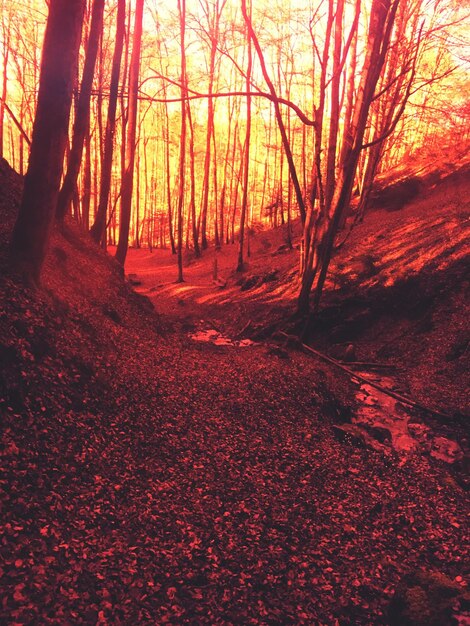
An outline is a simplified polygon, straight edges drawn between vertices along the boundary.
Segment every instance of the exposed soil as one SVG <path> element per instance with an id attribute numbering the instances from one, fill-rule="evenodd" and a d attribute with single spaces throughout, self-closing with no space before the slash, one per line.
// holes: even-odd
<path id="1" fill-rule="evenodd" d="M 118 266 L 70 224 L 64 237 L 55 233 L 40 290 L 33 292 L 15 284 L 7 274 L 6 249 L 22 182 L 3 162 L 0 168 L 0 406 L 3 428 L 1 496 L 2 509 L 0 622 L 10 624 L 401 624 L 403 585 L 421 598 L 420 607 L 444 624 L 462 624 L 468 617 L 467 570 L 469 509 L 462 463 L 457 467 L 424 453 L 400 454 L 386 446 L 375 449 L 342 434 L 337 425 L 350 423 L 357 405 L 357 388 L 345 373 L 302 352 L 265 339 L 256 345 L 222 345 L 193 338 L 201 330 L 216 330 L 236 341 L 284 318 L 294 295 L 295 252 L 281 248 L 284 234 L 259 232 L 251 240 L 253 255 L 244 276 L 233 275 L 230 255 L 218 254 L 218 283 L 213 283 L 213 251 L 186 267 L 186 284 L 173 284 L 175 264 L 168 252 L 131 251 L 127 269 L 142 292 L 151 295 L 157 311 L 123 279 Z M 447 413 L 459 409 L 461 400 L 454 390 L 443 403 Z M 368 343 L 354 342 L 361 358 L 368 356 Z M 460 298 L 460 286 L 450 287 L 451 298 Z M 437 596 L 422 589 L 444 589 Z"/>

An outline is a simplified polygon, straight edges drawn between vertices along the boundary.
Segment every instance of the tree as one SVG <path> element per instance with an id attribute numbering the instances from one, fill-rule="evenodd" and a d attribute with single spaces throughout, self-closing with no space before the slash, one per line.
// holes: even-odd
<path id="1" fill-rule="evenodd" d="M 136 138 L 140 61 L 144 0 L 137 0 L 134 27 L 132 51 L 130 63 L 129 79 L 128 115 L 122 184 L 119 240 L 115 256 L 118 262 L 123 266 L 127 255 L 131 212 L 136 144 Z"/>
<path id="2" fill-rule="evenodd" d="M 93 0 L 90 30 L 86 51 L 85 61 L 75 117 L 72 144 L 68 159 L 67 170 L 62 187 L 59 193 L 56 211 L 57 220 L 62 223 L 68 210 L 69 210 L 76 187 L 81 164 L 85 137 L 89 128 L 90 104 L 90 98 L 98 49 L 103 23 L 104 0 Z"/>
<path id="3" fill-rule="evenodd" d="M 309 247 L 306 251 L 307 259 L 302 278 L 302 283 L 298 301 L 298 311 L 303 314 L 309 312 L 310 302 L 310 294 L 314 280 L 318 276 L 314 297 L 314 308 L 318 308 L 331 257 L 334 243 L 342 215 L 349 204 L 360 155 L 363 148 L 363 141 L 370 110 L 374 99 L 374 94 L 386 57 L 399 0 L 373 0 L 371 7 L 366 51 L 349 130 L 349 136 L 344 138 L 345 143 L 342 153 L 342 161 L 339 165 L 331 199 L 318 214 L 317 219 L 309 222 Z"/>
<path id="4" fill-rule="evenodd" d="M 1 25 L 3 42 L 2 75 L 0 102 L 0 158 L 3 158 L 4 150 L 4 129 L 5 107 L 7 95 L 8 77 L 8 69 L 10 48 L 11 30 L 11 20 L 6 18 L 5 14 L 2 13 L 2 21 Z"/>
<path id="5" fill-rule="evenodd" d="M 201 220 L 201 246 L 202 250 L 206 250 L 208 246 L 207 235 L 207 219 L 209 198 L 210 184 L 211 144 L 214 131 L 214 101 L 212 97 L 214 88 L 216 59 L 216 55 L 219 44 L 220 26 L 220 18 L 227 0 L 216 0 L 212 3 L 206 0 L 200 4 L 207 20 L 208 25 L 206 34 L 210 45 L 210 54 L 208 72 L 208 108 L 206 132 L 206 141 L 204 163 L 204 173 L 202 191 Z"/>
<path id="6" fill-rule="evenodd" d="M 110 89 L 107 118 L 103 161 L 102 168 L 99 201 L 94 223 L 90 231 L 92 238 L 98 243 L 103 240 L 105 234 L 106 222 L 106 216 L 111 186 L 111 180 L 116 120 L 117 103 L 121 62 L 125 30 L 125 0 L 117 0 L 116 30 L 114 51 L 113 56 Z"/>
<path id="7" fill-rule="evenodd" d="M 11 262 L 16 273 L 22 276 L 27 284 L 38 285 L 50 237 L 63 168 L 63 161 L 66 147 L 74 78 L 76 71 L 85 5 L 85 0 L 50 0 L 42 57 L 37 108 L 34 124 L 30 157 L 18 217 L 13 231 L 10 249 Z"/>
<path id="8" fill-rule="evenodd" d="M 251 2 L 248 8 L 246 0 L 242 0 L 242 10 L 247 26 L 247 56 L 246 89 L 247 93 L 246 102 L 246 129 L 243 160 L 243 179 L 242 204 L 240 220 L 239 247 L 237 271 L 242 272 L 244 268 L 244 239 L 246 216 L 248 204 L 248 188 L 250 160 L 250 148 L 252 115 L 252 99 L 250 94 L 252 74 L 252 66 L 253 66 L 251 38 L 248 23 L 251 23 Z"/>
<path id="9" fill-rule="evenodd" d="M 177 205 L 177 246 L 178 268 L 178 275 L 177 282 L 183 282 L 183 268 L 182 255 L 183 233 L 183 208 L 185 192 L 185 179 L 186 147 L 187 125 L 187 106 L 186 102 L 187 92 L 187 84 L 185 36 L 186 30 L 186 0 L 178 0 L 178 11 L 180 24 L 181 46 L 180 55 L 181 53 L 181 124 L 180 143 L 179 166 L 178 207 Z"/>

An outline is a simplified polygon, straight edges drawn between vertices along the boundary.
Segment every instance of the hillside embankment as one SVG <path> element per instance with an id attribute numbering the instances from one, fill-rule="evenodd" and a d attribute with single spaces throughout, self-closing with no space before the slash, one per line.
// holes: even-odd
<path id="1" fill-rule="evenodd" d="M 0 167 L 0 408 L 2 423 L 0 622 L 11 624 L 405 624 L 425 615 L 427 624 L 452 624 L 468 618 L 469 603 L 465 567 L 468 550 L 468 503 L 461 468 L 424 453 L 400 454 L 386 445 L 375 449 L 342 435 L 338 425 L 349 423 L 357 405 L 349 376 L 303 353 L 267 340 L 249 346 L 194 341 L 198 325 L 210 320 L 223 330 L 263 327 L 286 309 L 281 294 L 291 288 L 281 277 L 293 272 L 293 253 L 275 247 L 266 232 L 254 236 L 250 275 L 261 275 L 263 253 L 284 263 L 270 279 L 246 287 L 245 276 L 224 275 L 224 262 L 220 260 L 218 284 L 202 279 L 195 264 L 188 263 L 187 276 L 196 273 L 200 279 L 177 286 L 152 266 L 146 252 L 138 251 L 129 261 L 144 260 L 138 273 L 141 290 L 151 293 L 155 308 L 125 281 L 118 266 L 70 223 L 64 235 L 54 234 L 40 289 L 33 292 L 14 282 L 8 274 L 7 245 L 21 193 L 21 179 L 3 162 Z M 166 271 L 175 269 L 171 258 Z"/>

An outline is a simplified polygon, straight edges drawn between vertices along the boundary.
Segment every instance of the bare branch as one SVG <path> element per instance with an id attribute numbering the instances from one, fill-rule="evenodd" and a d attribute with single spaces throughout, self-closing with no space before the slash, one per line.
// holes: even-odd
<path id="1" fill-rule="evenodd" d="M 28 145 L 29 146 L 31 146 L 31 140 L 11 109 L 8 105 L 6 101 L 0 97 L 0 101 L 2 102 L 5 109 L 10 116 L 15 125 L 18 129 L 20 133 Z"/>
<path id="2" fill-rule="evenodd" d="M 300 108 L 300 107 L 291 101 L 275 94 L 261 91 L 236 91 L 212 93 L 212 94 L 198 92 L 188 87 L 186 87 L 187 92 L 193 94 L 184 98 L 187 100 L 192 100 L 209 98 L 232 97 L 238 96 L 247 97 L 262 97 L 267 99 L 274 103 L 278 103 L 286 106 L 292 109 L 303 123 L 308 126 L 315 127 L 315 120 L 310 119 Z M 139 99 L 163 103 L 176 103 L 181 101 L 181 97 L 171 98 L 158 98 L 145 94 L 141 94 Z M 175 86 L 180 87 L 179 83 L 171 78 L 162 76 L 157 74 L 157 75 L 149 78 L 142 82 L 141 86 L 146 82 L 152 78 L 159 78 L 165 80 Z"/>

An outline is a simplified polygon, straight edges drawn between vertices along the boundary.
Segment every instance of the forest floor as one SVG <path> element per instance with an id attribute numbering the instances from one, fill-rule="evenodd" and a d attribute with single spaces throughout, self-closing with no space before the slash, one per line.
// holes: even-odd
<path id="1" fill-rule="evenodd" d="M 468 591 L 469 505 L 464 456 L 442 460 L 436 440 L 459 440 L 461 455 L 466 451 L 463 392 L 456 389 L 456 371 L 464 384 L 466 349 L 456 339 L 464 327 L 463 243 L 458 241 L 468 219 L 468 181 L 462 180 L 463 195 L 452 214 L 447 190 L 440 199 L 450 208 L 445 222 L 429 214 L 429 231 L 438 233 L 425 245 L 439 266 L 414 270 L 432 313 L 427 325 L 421 320 L 423 303 L 412 306 L 416 283 L 403 292 L 406 315 L 391 310 L 383 291 L 401 287 L 400 279 L 389 284 L 393 264 L 371 277 L 369 260 L 356 266 L 352 255 L 374 254 L 373 265 L 389 257 L 374 244 L 368 254 L 363 247 L 380 223 L 385 247 L 399 219 L 406 234 L 424 213 L 414 205 L 397 214 L 377 212 L 354 232 L 334 263 L 359 270 L 341 299 L 350 319 L 346 324 L 326 313 L 320 327 L 308 329 L 308 342 L 333 355 L 331 344 L 354 346 L 356 360 L 369 360 L 379 352 L 380 327 L 392 341 L 393 351 L 378 356 L 397 366 L 398 390 L 450 416 L 441 423 L 431 420 L 432 433 L 415 447 L 398 451 L 389 442 L 344 435 L 367 396 L 346 371 L 268 337 L 273 330 L 296 331 L 295 322 L 285 322 L 293 306 L 296 251 L 284 248 L 284 230 L 257 232 L 251 239 L 252 254 L 244 275 L 233 274 L 233 254 L 218 254 L 218 281 L 213 283 L 214 252 L 208 252 L 202 262 L 186 258 L 185 283 L 175 284 L 175 260 L 166 252 L 130 251 L 127 269 L 137 289 L 150 296 L 155 307 L 124 280 L 116 264 L 70 224 L 63 236 L 55 232 L 40 291 L 33 292 L 15 284 L 8 274 L 6 248 L 22 185 L 19 178 L 2 162 L 0 169 L 0 405 L 2 420 L 0 622 L 8 624 L 264 624 L 269 625 L 468 624 L 470 604 Z M 429 394 L 417 381 L 413 364 L 426 357 Z M 452 358 L 441 360 L 442 398 L 428 373 L 436 371 L 441 349 Z M 332 280 L 324 310 L 336 311 L 341 292 Z M 417 411 L 412 422 L 427 428 L 429 415 Z M 402 252 L 407 261 L 421 263 L 409 247 Z M 371 281 L 362 300 L 357 281 Z M 456 245 L 439 247 L 445 231 Z M 417 322 L 425 325 L 419 338 L 413 339 Z M 388 314 L 400 329 L 387 326 Z M 448 334 L 440 327 L 446 317 Z M 246 334 L 257 342 L 241 341 Z M 420 231 L 420 245 L 428 241 Z"/>

